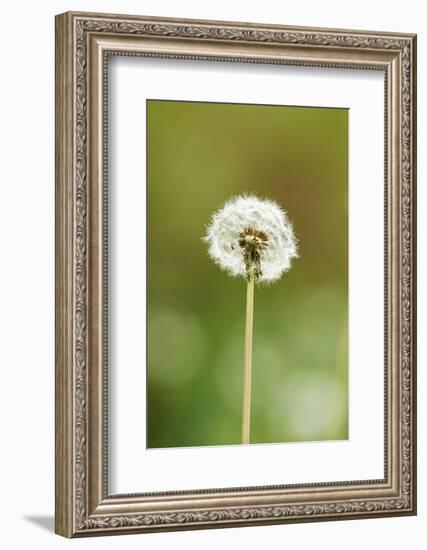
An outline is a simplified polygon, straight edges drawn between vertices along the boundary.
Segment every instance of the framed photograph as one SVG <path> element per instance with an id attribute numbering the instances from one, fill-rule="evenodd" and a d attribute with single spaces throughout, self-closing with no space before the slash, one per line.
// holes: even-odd
<path id="1" fill-rule="evenodd" d="M 416 36 L 411 34 L 308 28 L 69 12 L 56 17 L 56 533 L 67 537 L 408 515 L 416 514 L 416 255 L 415 206 Z"/>

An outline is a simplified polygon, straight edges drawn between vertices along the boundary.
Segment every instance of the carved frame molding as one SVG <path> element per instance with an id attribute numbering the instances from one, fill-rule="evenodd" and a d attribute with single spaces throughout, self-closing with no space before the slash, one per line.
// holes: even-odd
<path id="1" fill-rule="evenodd" d="M 185 20 L 68 12 L 56 17 L 56 532 L 68 537 L 136 532 L 416 514 L 416 341 L 415 337 L 416 277 L 415 191 L 416 35 Z M 385 445 L 385 479 L 359 482 L 308 484 L 293 486 L 259 487 L 108 496 L 106 439 L 107 435 L 105 308 L 104 265 L 106 261 L 105 241 L 106 121 L 106 61 L 109 55 L 133 55 L 253 63 L 296 64 L 305 66 L 367 68 L 385 72 L 386 254 L 385 277 L 386 286 Z"/>

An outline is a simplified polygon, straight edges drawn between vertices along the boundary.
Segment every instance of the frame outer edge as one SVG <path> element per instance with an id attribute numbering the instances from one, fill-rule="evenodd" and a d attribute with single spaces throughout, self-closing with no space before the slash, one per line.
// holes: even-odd
<path id="1" fill-rule="evenodd" d="M 73 383 L 73 245 L 74 238 L 73 231 L 73 118 L 74 114 L 73 95 L 73 64 L 72 57 L 73 47 L 72 18 L 69 13 L 55 16 L 55 71 L 56 75 L 55 92 L 55 271 L 55 462 L 55 533 L 70 538 L 74 532 L 74 477 L 73 473 L 74 455 L 73 443 L 74 433 L 74 425 L 72 405 L 74 392 Z"/>
<path id="2" fill-rule="evenodd" d="M 406 39 L 411 39 L 417 36 L 415 33 L 402 32 L 392 32 L 364 29 L 329 27 L 323 27 L 299 25 L 289 25 L 273 23 L 269 22 L 259 23 L 253 21 L 210 19 L 186 18 L 161 16 L 115 13 L 107 12 L 98 12 L 75 10 L 71 10 L 64 13 L 64 15 L 69 15 L 75 18 L 93 19 L 113 20 L 147 22 L 161 24 L 168 24 L 183 25 L 187 24 L 208 27 L 217 27 L 242 28 L 260 30 L 271 30 L 278 31 L 282 30 L 300 32 L 343 34 L 350 33 L 354 35 L 367 36 L 377 35 L 378 36 L 397 39 L 401 38 Z"/>
<path id="3" fill-rule="evenodd" d="M 413 515 L 417 515 L 417 401 L 417 34 L 411 38 L 411 123 L 411 155 L 410 159 L 412 168 L 411 175 L 411 203 L 412 207 L 411 214 L 411 236 L 412 240 L 411 257 L 412 274 L 411 289 L 412 290 L 411 299 L 412 310 L 411 321 L 412 335 L 411 333 L 412 369 L 412 379 L 411 394 L 412 402 L 411 406 L 412 414 L 412 453 L 411 460 L 412 468 L 411 477 L 412 485 L 411 490 Z"/>
<path id="4" fill-rule="evenodd" d="M 417 451 L 417 367 L 417 278 L 417 246 L 418 248 L 417 239 L 417 103 L 418 99 L 417 94 L 417 59 L 418 53 L 417 36 L 413 36 L 413 87 L 412 91 L 413 97 L 413 132 L 412 136 L 413 152 L 412 163 L 413 161 L 413 259 L 414 280 L 413 289 L 413 316 L 412 320 L 413 332 L 413 347 L 414 351 L 413 362 L 413 389 L 412 393 L 413 397 L 413 437 L 415 444 L 415 450 L 413 460 L 413 476 L 414 514 L 417 515 L 417 470 L 418 466 Z"/>

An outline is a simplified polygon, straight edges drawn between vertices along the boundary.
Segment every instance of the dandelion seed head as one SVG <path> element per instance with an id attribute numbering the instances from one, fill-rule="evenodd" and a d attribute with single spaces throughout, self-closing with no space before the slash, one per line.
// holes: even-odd
<path id="1" fill-rule="evenodd" d="M 259 198 L 253 195 L 243 195 L 234 198 L 225 203 L 223 207 L 213 214 L 211 221 L 207 228 L 207 233 L 204 239 L 208 244 L 208 252 L 211 258 L 224 270 L 233 276 L 242 276 L 247 278 L 252 269 L 257 281 L 272 282 L 278 280 L 291 266 L 292 259 L 298 257 L 297 244 L 292 225 L 283 209 L 276 203 L 270 200 Z"/>

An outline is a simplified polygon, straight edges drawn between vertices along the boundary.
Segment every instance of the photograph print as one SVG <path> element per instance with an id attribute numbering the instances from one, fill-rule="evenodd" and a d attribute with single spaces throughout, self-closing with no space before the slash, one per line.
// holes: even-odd
<path id="1" fill-rule="evenodd" d="M 349 436 L 348 376 L 348 109 L 273 105 L 198 102 L 149 99 L 146 103 L 147 125 L 147 448 L 162 448 L 348 440 Z"/>

